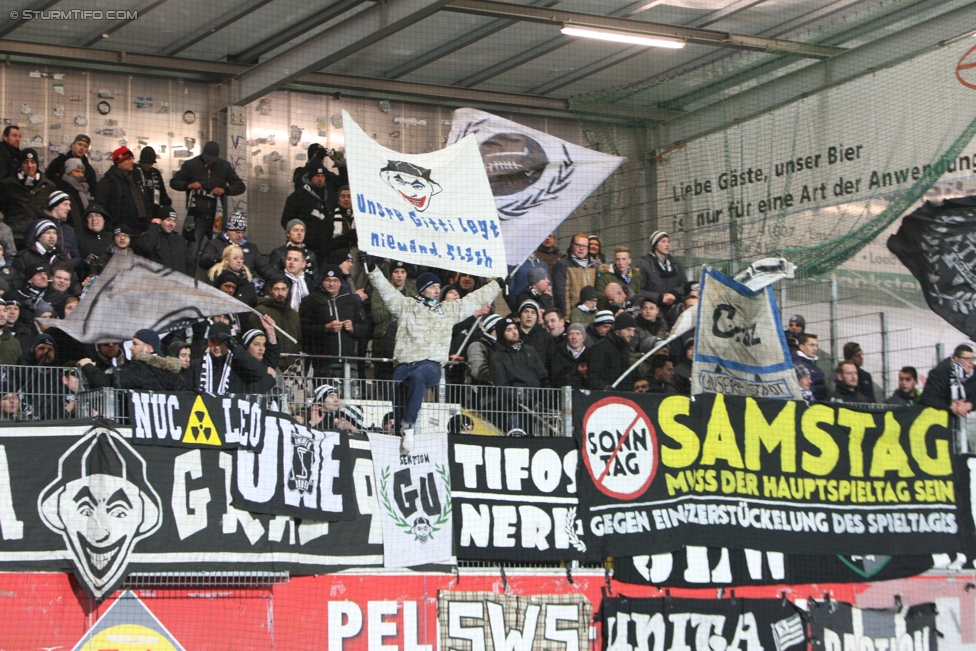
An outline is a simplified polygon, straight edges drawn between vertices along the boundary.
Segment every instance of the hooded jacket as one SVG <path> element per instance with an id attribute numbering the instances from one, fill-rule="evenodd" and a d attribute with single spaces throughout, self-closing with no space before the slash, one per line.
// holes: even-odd
<path id="1" fill-rule="evenodd" d="M 104 266 L 109 258 L 108 251 L 113 243 L 113 234 L 109 228 L 110 218 L 101 207 L 94 203 L 85 213 L 84 224 L 81 230 L 76 232 L 78 240 L 78 246 L 80 254 L 85 264 L 85 271 L 86 275 L 99 270 L 93 268 L 93 264 Z M 105 218 L 106 227 L 96 233 L 87 226 L 87 215 L 94 212 L 100 214 Z M 96 256 L 98 260 L 88 260 L 92 256 Z"/>
<path id="2" fill-rule="evenodd" d="M 449 349 L 454 325 L 472 315 L 478 309 L 494 300 L 500 290 L 498 283 L 493 281 L 462 299 L 449 303 L 440 302 L 432 307 L 421 297 L 409 298 L 402 295 L 394 288 L 378 268 L 374 268 L 368 275 L 375 290 L 381 297 L 389 313 L 398 319 L 398 329 L 393 356 L 399 364 L 408 364 L 426 360 L 433 361 L 443 365 L 449 360 Z"/>
<path id="3" fill-rule="evenodd" d="M 340 289 L 340 293 L 333 297 L 320 284 L 307 296 L 302 300 L 299 311 L 302 333 L 302 340 L 306 353 L 314 355 L 347 356 L 364 356 L 365 344 L 369 335 L 369 326 L 361 304 L 357 297 Z M 325 331 L 325 325 L 333 321 L 345 321 L 352 320 L 353 332 L 344 329 L 337 333 Z"/>
<path id="4" fill-rule="evenodd" d="M 11 229 L 16 239 L 21 242 L 26 235 L 28 225 L 43 214 L 47 208 L 48 197 L 56 188 L 53 182 L 39 172 L 39 179 L 29 186 L 25 185 L 25 180 L 20 178 L 20 173 L 16 172 L 13 176 L 5 178 L 0 184 L 0 209 L 4 214 L 4 221 Z"/>
<path id="5" fill-rule="evenodd" d="M 189 391 L 194 389 L 187 385 L 182 374 L 182 364 L 178 358 L 168 357 L 161 357 L 146 353 L 137 353 L 132 359 L 122 366 L 109 372 L 100 369 L 94 364 L 87 364 L 81 368 L 87 386 L 96 388 L 109 387 L 126 390 L 155 391 Z"/>

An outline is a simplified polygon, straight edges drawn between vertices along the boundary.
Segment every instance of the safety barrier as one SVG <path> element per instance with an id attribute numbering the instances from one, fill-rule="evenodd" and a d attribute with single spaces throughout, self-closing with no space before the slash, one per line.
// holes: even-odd
<path id="1" fill-rule="evenodd" d="M 84 388 L 82 377 L 76 368 L 25 366 L 0 366 L 0 421 L 21 421 L 52 420 L 76 417 L 80 415 L 77 399 Z"/>

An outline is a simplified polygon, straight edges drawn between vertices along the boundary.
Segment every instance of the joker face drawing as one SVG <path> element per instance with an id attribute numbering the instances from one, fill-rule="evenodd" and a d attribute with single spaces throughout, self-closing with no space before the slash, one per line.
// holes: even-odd
<path id="1" fill-rule="evenodd" d="M 442 192 L 441 186 L 430 178 L 431 170 L 403 161 L 388 161 L 387 165 L 379 171 L 381 178 L 415 209 L 422 212 L 429 206 L 431 197 Z"/>
<path id="2" fill-rule="evenodd" d="M 104 428 L 94 429 L 61 457 L 58 477 L 39 496 L 39 511 L 44 524 L 62 536 L 72 555 L 78 578 L 83 581 L 97 598 L 103 598 L 124 577 L 130 554 L 137 541 L 154 533 L 161 525 L 160 497 L 146 479 L 144 460 L 118 435 Z"/>

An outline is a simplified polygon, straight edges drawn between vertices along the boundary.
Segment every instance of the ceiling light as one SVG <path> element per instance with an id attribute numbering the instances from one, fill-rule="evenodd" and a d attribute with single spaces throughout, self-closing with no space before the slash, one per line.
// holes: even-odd
<path id="1" fill-rule="evenodd" d="M 683 40 L 673 38 L 641 35 L 633 33 L 612 31 L 585 27 L 564 26 L 560 31 L 566 35 L 615 42 L 647 46 L 677 49 L 683 48 L 685 44 Z"/>

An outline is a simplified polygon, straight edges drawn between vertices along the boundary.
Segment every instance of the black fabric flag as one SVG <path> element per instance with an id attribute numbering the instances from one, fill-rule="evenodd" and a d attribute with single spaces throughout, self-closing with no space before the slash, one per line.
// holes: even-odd
<path id="1" fill-rule="evenodd" d="M 693 648 L 697 651 L 721 649 L 728 651 L 804 651 L 806 647 L 805 627 L 799 610 L 791 602 L 781 599 L 702 599 L 605 597 L 602 602 L 603 651 L 657 651 Z"/>
<path id="2" fill-rule="evenodd" d="M 927 202 L 912 213 L 905 216 L 896 234 L 888 238 L 887 247 L 912 273 L 919 282 L 929 308 L 971 339 L 976 339 L 976 214 L 976 197 L 970 196 L 937 203 Z"/>
<path id="3" fill-rule="evenodd" d="M 902 651 L 937 651 L 938 634 L 936 628 L 936 605 L 932 603 L 919 604 L 905 609 L 862 609 L 843 602 L 819 602 L 810 600 L 808 617 L 811 627 L 812 651 L 842 651 L 846 649 L 886 649 Z"/>

